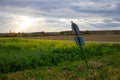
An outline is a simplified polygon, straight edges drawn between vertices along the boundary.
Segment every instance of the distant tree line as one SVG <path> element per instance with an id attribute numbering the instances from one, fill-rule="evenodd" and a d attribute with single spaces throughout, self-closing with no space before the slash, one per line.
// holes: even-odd
<path id="1" fill-rule="evenodd" d="M 81 32 L 79 33 L 84 35 L 85 33 L 85 35 L 96 34 L 120 34 L 120 30 L 101 30 L 91 31 L 88 30 L 84 31 L 79 31 Z M 70 31 L 61 31 L 60 34 L 66 34 L 70 35 L 75 34 L 74 32 Z"/>
<path id="2" fill-rule="evenodd" d="M 0 37 L 30 37 L 43 36 L 50 36 L 63 35 L 75 35 L 75 33 L 71 31 L 67 31 L 55 32 L 43 32 L 45 31 L 37 32 L 29 33 L 19 32 L 17 33 L 9 31 L 11 32 L 7 33 L 0 33 Z M 100 35 L 105 34 L 120 34 L 120 30 L 107 30 L 95 31 L 91 31 L 88 30 L 84 31 L 80 31 L 80 34 L 87 35 L 102 34 Z"/>

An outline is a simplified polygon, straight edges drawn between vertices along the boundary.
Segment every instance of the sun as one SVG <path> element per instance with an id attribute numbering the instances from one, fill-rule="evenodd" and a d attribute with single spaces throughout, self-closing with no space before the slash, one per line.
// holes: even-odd
<path id="1" fill-rule="evenodd" d="M 19 16 L 17 23 L 17 27 L 15 29 L 16 32 L 23 32 L 27 30 L 28 28 L 32 27 L 33 23 L 34 20 L 31 18 L 27 16 Z"/>
<path id="2" fill-rule="evenodd" d="M 21 24 L 18 26 L 20 27 L 24 29 L 25 29 L 32 25 L 33 20 L 31 18 L 24 16 L 19 17 L 21 18 Z"/>

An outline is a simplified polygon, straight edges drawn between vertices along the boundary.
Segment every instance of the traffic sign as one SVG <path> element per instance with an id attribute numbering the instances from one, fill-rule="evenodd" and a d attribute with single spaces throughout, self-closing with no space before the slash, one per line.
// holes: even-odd
<path id="1" fill-rule="evenodd" d="M 72 30 L 75 34 L 79 34 L 80 32 L 79 28 L 76 24 L 72 24 L 74 25 L 70 27 L 72 27 Z"/>
<path id="2" fill-rule="evenodd" d="M 76 35 L 75 39 L 74 37 L 76 43 L 80 48 L 84 61 L 85 59 L 86 67 L 89 68 L 86 56 L 84 52 L 83 51 L 82 45 L 83 47 L 85 45 L 84 41 L 82 37 L 79 37 L 79 34 L 80 32 L 78 27 L 77 24 L 73 23 L 73 21 L 71 21 L 72 25 L 71 26 L 73 33 L 74 31 Z"/>
<path id="3" fill-rule="evenodd" d="M 83 38 L 84 37 L 75 37 L 75 40 L 76 44 L 80 46 L 84 46 L 85 44 Z"/>

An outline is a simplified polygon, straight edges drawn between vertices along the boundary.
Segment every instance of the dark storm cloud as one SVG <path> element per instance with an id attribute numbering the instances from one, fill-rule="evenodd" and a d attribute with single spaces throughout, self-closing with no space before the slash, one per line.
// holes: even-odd
<path id="1" fill-rule="evenodd" d="M 60 17 L 64 16 L 65 17 L 70 17 L 71 19 L 72 15 L 74 17 L 78 17 L 76 16 L 77 12 L 78 14 L 83 16 L 84 13 L 87 13 L 87 16 L 89 13 L 98 14 L 104 15 L 104 14 L 108 15 L 108 14 L 110 15 L 119 14 L 120 12 L 118 9 L 119 9 L 119 3 L 116 4 L 112 3 L 114 4 L 109 3 L 105 0 L 106 2 L 105 4 L 103 0 L 96 0 L 98 1 L 94 0 L 90 1 L 90 0 L 81 1 L 81 2 L 78 0 L 62 0 L 64 1 L 56 0 L 43 0 L 45 1 L 37 0 L 22 0 L 18 1 L 14 0 L 3 0 L 5 1 L 1 2 L 2 7 L 8 8 L 9 10 L 9 8 L 14 10 L 14 8 L 15 8 L 20 11 L 15 11 L 18 12 L 25 13 L 29 13 L 29 10 L 34 10 L 33 13 L 35 13 L 37 15 L 49 16 L 56 17 Z M 116 5 L 117 7 L 113 9 L 108 10 L 112 5 Z M 19 9 L 25 9 L 26 11 L 23 10 L 23 12 Z M 99 5 L 96 5 L 97 4 Z M 31 12 L 32 14 L 32 11 Z"/>
<path id="2" fill-rule="evenodd" d="M 9 26 L 10 22 L 13 21 L 14 18 L 18 16 L 30 16 L 34 18 L 42 18 L 46 19 L 44 20 L 47 24 L 52 26 L 53 22 L 55 27 L 56 26 L 63 24 L 61 27 L 64 26 L 66 26 L 66 20 L 68 20 L 67 22 L 69 22 L 71 20 L 77 20 L 78 24 L 79 23 L 79 19 L 83 19 L 85 22 L 85 18 L 91 18 L 87 21 L 90 21 L 89 25 L 95 26 L 93 27 L 97 29 L 99 28 L 102 29 L 106 28 L 110 29 L 106 26 L 108 26 L 112 29 L 115 29 L 117 26 L 117 29 L 120 29 L 120 14 L 120 0 L 0 0 L 0 25 L 3 27 L 0 27 L 0 31 L 4 26 L 4 30 L 6 27 L 6 31 L 8 30 Z M 93 18 L 99 18 L 103 19 L 102 23 L 100 24 L 99 25 L 96 20 L 92 21 L 89 20 Z M 58 20 L 61 19 L 66 19 L 65 20 L 62 21 Z M 5 24 L 6 22 L 6 26 Z M 68 28 L 70 27 L 66 27 Z M 86 29 L 87 31 L 87 28 Z"/>

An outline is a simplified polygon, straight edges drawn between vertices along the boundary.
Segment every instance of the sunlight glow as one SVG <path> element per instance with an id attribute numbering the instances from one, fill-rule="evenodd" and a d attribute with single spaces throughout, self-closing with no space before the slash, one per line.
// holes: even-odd
<path id="1" fill-rule="evenodd" d="M 25 16 L 20 16 L 17 22 L 17 28 L 15 28 L 15 32 L 23 32 L 29 28 L 32 27 L 34 20 L 32 18 Z"/>

